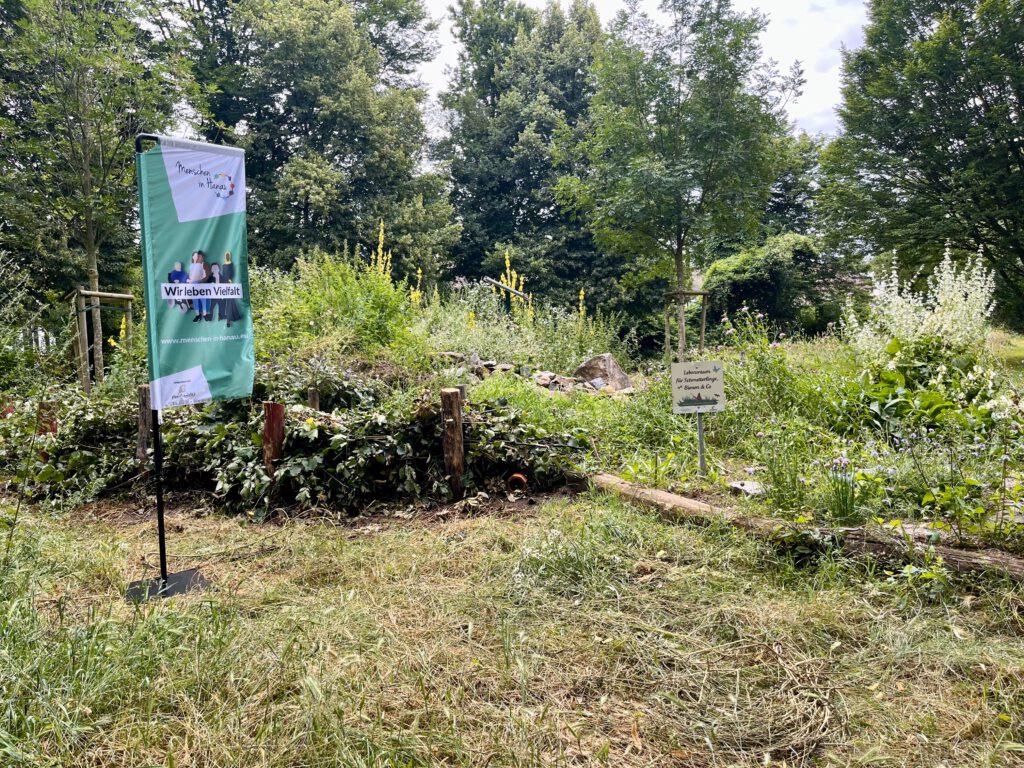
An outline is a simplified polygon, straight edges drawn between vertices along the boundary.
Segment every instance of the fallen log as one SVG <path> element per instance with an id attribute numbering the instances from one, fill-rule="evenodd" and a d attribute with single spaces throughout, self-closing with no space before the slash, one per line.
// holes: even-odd
<path id="1" fill-rule="evenodd" d="M 965 549 L 939 544 L 932 545 L 914 536 L 895 535 L 865 527 L 824 529 L 801 528 L 797 529 L 834 539 L 848 552 L 898 560 L 912 559 L 928 552 L 940 557 L 948 568 L 961 572 L 992 572 L 1004 575 L 1016 581 L 1024 582 L 1024 558 L 993 549 L 979 550 Z M 773 538 L 783 529 L 793 524 L 774 519 L 750 516 L 665 491 L 640 486 L 613 475 L 602 473 L 590 478 L 595 487 L 646 507 L 656 509 L 661 515 L 674 522 L 682 520 L 711 521 L 720 520 L 764 538 Z"/>

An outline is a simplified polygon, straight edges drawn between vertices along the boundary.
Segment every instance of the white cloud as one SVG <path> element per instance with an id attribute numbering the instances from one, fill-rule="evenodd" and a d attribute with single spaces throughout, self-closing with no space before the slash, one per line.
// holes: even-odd
<path id="1" fill-rule="evenodd" d="M 866 11 L 862 0 L 734 0 L 735 7 L 742 10 L 760 9 L 770 20 L 762 39 L 765 55 L 786 71 L 795 60 L 802 64 L 806 80 L 803 95 L 789 106 L 789 114 L 798 127 L 809 132 L 835 133 L 837 126 L 835 108 L 840 99 L 840 49 L 842 45 L 853 48 L 861 44 L 863 38 L 862 27 L 866 19 Z M 433 99 L 448 86 L 447 68 L 455 65 L 459 50 L 452 36 L 447 7 L 451 0 L 425 0 L 429 14 L 442 22 L 439 32 L 440 51 L 436 59 L 421 67 L 421 76 Z M 596 0 L 595 5 L 605 25 L 625 4 L 620 0 Z M 642 0 L 641 6 L 653 15 L 657 14 L 657 0 Z M 524 0 L 530 5 L 541 8 L 546 4 L 543 0 Z"/>

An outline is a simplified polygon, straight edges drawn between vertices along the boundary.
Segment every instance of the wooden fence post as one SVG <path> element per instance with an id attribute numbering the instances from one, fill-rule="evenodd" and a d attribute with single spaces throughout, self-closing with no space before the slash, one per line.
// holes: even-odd
<path id="1" fill-rule="evenodd" d="M 132 333 L 133 333 L 133 302 L 128 300 L 127 305 L 125 318 L 126 318 L 125 326 L 126 332 L 126 344 L 128 349 L 131 350 L 133 343 Z"/>
<path id="2" fill-rule="evenodd" d="M 91 387 L 91 380 L 89 364 L 89 350 L 87 321 L 85 316 L 86 308 L 85 299 L 79 287 L 75 294 L 75 307 L 78 343 L 79 378 L 85 392 L 89 394 Z"/>
<path id="3" fill-rule="evenodd" d="M 138 428 L 136 454 L 136 459 L 140 468 L 140 474 L 146 474 L 147 463 L 153 425 L 152 420 L 152 410 L 148 383 L 138 387 L 138 407 L 137 422 Z"/>
<path id="4" fill-rule="evenodd" d="M 280 403 L 265 401 L 263 405 L 265 420 L 263 431 L 263 457 L 265 469 L 268 475 L 273 475 L 273 462 L 283 457 L 285 406 Z"/>
<path id="5" fill-rule="evenodd" d="M 441 390 L 441 413 L 443 429 L 443 449 L 446 473 L 449 477 L 454 499 L 461 499 L 463 495 L 462 476 L 464 469 L 464 450 L 462 416 L 462 398 L 460 390 L 456 388 L 446 388 Z"/>
<path id="6" fill-rule="evenodd" d="M 308 390 L 307 396 L 308 406 L 314 410 L 320 410 L 320 398 L 318 388 L 312 385 Z"/>

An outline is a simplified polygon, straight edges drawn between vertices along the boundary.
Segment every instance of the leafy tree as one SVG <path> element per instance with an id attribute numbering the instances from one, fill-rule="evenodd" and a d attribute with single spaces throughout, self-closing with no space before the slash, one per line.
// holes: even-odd
<path id="1" fill-rule="evenodd" d="M 134 213 L 134 137 L 138 132 L 158 130 L 170 124 L 174 104 L 190 93 L 186 68 L 164 48 L 160 48 L 144 20 L 141 6 L 132 0 L 22 0 L 22 15 L 0 38 L 4 99 L 0 101 L 6 176 L 0 207 L 0 218 L 5 224 L 0 235 L 12 252 L 23 257 L 26 269 L 78 279 L 83 267 L 92 291 L 101 287 L 101 266 L 108 277 L 117 271 L 105 260 L 131 243 L 131 223 Z M 99 311 L 92 311 L 96 378 L 103 378 L 103 336 Z"/>
<path id="2" fill-rule="evenodd" d="M 581 286 L 586 285 L 592 303 L 603 303 L 613 292 L 621 268 L 619 260 L 602 255 L 583 223 L 560 207 L 555 192 L 559 176 L 573 159 L 561 151 L 559 144 L 585 132 L 587 113 L 595 85 L 591 69 L 603 37 L 595 8 L 585 0 L 575 0 L 565 12 L 558 3 L 551 3 L 539 15 L 521 4 L 499 0 L 465 0 L 453 13 L 456 32 L 463 48 L 453 88 L 442 97 L 449 117 L 449 139 L 442 147 L 451 169 L 453 202 L 464 228 L 454 255 L 454 271 L 469 277 L 500 273 L 506 252 L 511 251 L 518 270 L 528 275 L 527 290 L 557 302 L 575 304 Z"/>
<path id="3" fill-rule="evenodd" d="M 823 143 L 821 139 L 802 133 L 795 137 L 787 135 L 777 142 L 777 159 L 779 166 L 776 177 L 772 185 L 762 224 L 764 234 L 769 237 L 789 232 L 806 235 L 816 231 L 816 199 L 820 186 L 820 160 Z"/>
<path id="4" fill-rule="evenodd" d="M 235 143 L 234 129 L 244 118 L 249 104 L 257 89 L 250 76 L 253 62 L 252 30 L 238 20 L 234 12 L 240 0 L 148 0 L 152 3 L 153 15 L 163 40 L 177 40 L 186 52 L 196 82 L 201 85 L 202 93 L 197 105 L 196 126 L 204 139 L 213 142 Z"/>
<path id="5" fill-rule="evenodd" d="M 843 103 L 839 111 L 844 132 L 827 150 L 823 159 L 827 182 L 822 195 L 831 237 L 838 246 L 867 257 L 891 251 L 908 274 L 937 263 L 946 245 L 961 252 L 979 252 L 998 275 L 1003 298 L 1024 299 L 1024 146 L 1024 5 L 1018 0 L 871 0 L 864 47 L 844 54 Z"/>
<path id="6" fill-rule="evenodd" d="M 379 219 L 385 219 L 397 269 L 409 275 L 422 267 L 429 278 L 436 274 L 441 257 L 458 235 L 439 175 L 419 171 L 427 137 L 421 113 L 423 93 L 405 83 L 407 76 L 430 51 L 433 27 L 419 0 L 373 0 L 353 5 L 327 0 L 191 0 L 180 11 L 187 23 L 188 46 L 198 75 L 213 85 L 203 129 L 208 138 L 240 144 L 247 150 L 247 178 L 250 188 L 251 250 L 256 260 L 288 268 L 301 252 L 319 248 L 339 251 L 345 243 L 375 246 Z"/>
<path id="7" fill-rule="evenodd" d="M 801 83 L 798 70 L 785 79 L 761 62 L 758 38 L 766 23 L 761 15 L 735 12 L 727 0 L 668 0 L 661 6 L 671 19 L 668 28 L 658 27 L 632 2 L 612 25 L 612 36 L 596 64 L 598 87 L 590 108 L 592 131 L 578 146 L 584 160 L 582 173 L 563 178 L 560 188 L 562 200 L 586 216 L 599 245 L 632 259 L 637 277 L 632 286 L 647 296 L 660 294 L 670 274 L 678 298 L 679 354 L 683 358 L 685 311 L 681 292 L 690 289 L 692 269 L 708 260 L 718 242 L 734 241 L 756 233 L 777 170 L 772 147 L 785 129 L 782 100 Z M 647 311 L 662 302 L 645 299 Z"/>
<path id="8" fill-rule="evenodd" d="M 353 4 L 357 25 L 366 30 L 370 40 L 378 55 L 381 79 L 385 84 L 393 86 L 407 84 L 408 78 L 414 74 L 418 65 L 433 58 L 437 52 L 435 37 L 438 23 L 428 16 L 423 0 L 355 0 Z"/>

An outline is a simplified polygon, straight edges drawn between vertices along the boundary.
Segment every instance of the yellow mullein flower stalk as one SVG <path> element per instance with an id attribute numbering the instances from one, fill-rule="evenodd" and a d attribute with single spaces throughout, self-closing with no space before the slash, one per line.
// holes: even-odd
<path id="1" fill-rule="evenodd" d="M 579 294 L 579 307 L 578 309 L 581 320 L 585 319 L 586 315 L 585 298 L 585 290 L 581 287 Z"/>
<path id="2" fill-rule="evenodd" d="M 417 268 L 417 278 L 416 285 L 410 292 L 410 296 L 411 302 L 414 307 L 420 307 L 422 299 L 422 292 L 421 288 L 422 282 L 422 268 Z"/>
<path id="3" fill-rule="evenodd" d="M 377 261 L 380 265 L 383 261 L 385 233 L 385 227 L 383 219 L 380 219 L 379 224 L 378 234 Z"/>
<path id="4" fill-rule="evenodd" d="M 468 312 L 467 319 L 467 328 L 471 329 L 475 328 L 476 322 L 476 313 L 472 310 Z"/>

